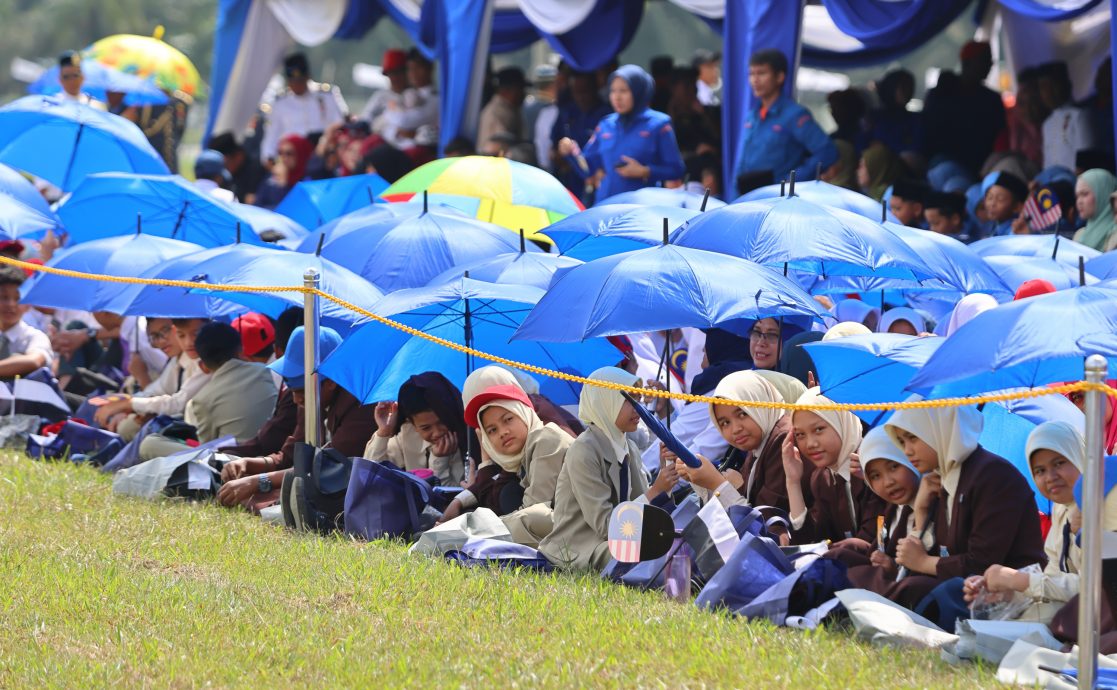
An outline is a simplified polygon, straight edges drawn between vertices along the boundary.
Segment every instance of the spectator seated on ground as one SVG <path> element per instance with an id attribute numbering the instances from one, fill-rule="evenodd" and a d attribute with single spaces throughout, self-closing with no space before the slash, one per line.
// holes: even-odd
<path id="1" fill-rule="evenodd" d="M 24 322 L 22 318 L 28 307 L 19 303 L 20 297 L 19 288 L 25 279 L 24 273 L 14 266 L 4 265 L 0 267 L 0 378 L 9 379 L 13 377 L 26 375 L 50 364 L 53 358 L 53 352 L 49 338 L 46 334 Z"/>
<path id="2" fill-rule="evenodd" d="M 212 322 L 205 325 L 198 333 L 195 344 L 201 369 L 210 379 L 187 404 L 184 417 L 186 422 L 195 428 L 197 440 L 204 443 L 226 436 L 232 436 L 238 440 L 252 438 L 266 421 L 277 397 L 277 388 L 269 370 L 261 364 L 240 359 L 241 335 L 229 324 Z M 145 460 L 172 454 L 185 449 L 184 441 L 155 433 L 145 438 L 140 447 L 140 457 Z"/>
<path id="3" fill-rule="evenodd" d="M 184 414 L 187 404 L 209 380 L 209 375 L 201 369 L 195 346 L 196 335 L 209 320 L 200 318 L 170 320 L 169 329 L 166 319 L 150 318 L 147 325 L 148 335 L 153 345 L 163 348 L 170 358 L 174 348 L 168 346 L 167 339 L 173 339 L 179 351 L 153 384 L 139 394 L 111 401 L 101 406 L 94 416 L 94 421 L 101 427 L 116 431 L 128 442 L 134 437 L 146 421 L 157 415 L 180 416 Z"/>

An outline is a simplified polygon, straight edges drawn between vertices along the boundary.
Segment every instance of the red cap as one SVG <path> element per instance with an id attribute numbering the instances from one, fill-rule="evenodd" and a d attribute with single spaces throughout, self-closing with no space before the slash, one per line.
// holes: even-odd
<path id="1" fill-rule="evenodd" d="M 475 429 L 479 428 L 478 419 L 479 412 L 485 406 L 500 400 L 513 400 L 524 404 L 534 409 L 529 397 L 520 386 L 509 384 L 488 387 L 470 400 L 465 410 L 465 421 L 470 427 Z"/>
<path id="2" fill-rule="evenodd" d="M 45 265 L 42 259 L 38 257 L 33 257 L 25 260 L 26 263 L 34 264 L 39 265 Z M 32 277 L 37 271 L 30 269 L 24 268 L 23 271 L 28 278 Z"/>
<path id="3" fill-rule="evenodd" d="M 273 324 L 266 316 L 258 313 L 247 313 L 235 319 L 231 326 L 241 334 L 242 349 L 246 356 L 255 356 L 275 342 L 275 332 Z"/>
<path id="4" fill-rule="evenodd" d="M 988 42 L 978 41 L 968 41 L 962 48 L 960 52 L 960 60 L 967 61 L 979 58 L 992 59 L 992 53 L 991 46 Z"/>
<path id="5" fill-rule="evenodd" d="M 1057 288 L 1051 282 L 1041 279 L 1032 279 L 1021 284 L 1014 295 L 1014 301 L 1036 296 L 1057 292 Z"/>
<path id="6" fill-rule="evenodd" d="M 393 71 L 405 69 L 406 65 L 406 53 L 398 49 L 388 49 L 383 55 L 381 68 L 382 72 L 386 74 Z"/>

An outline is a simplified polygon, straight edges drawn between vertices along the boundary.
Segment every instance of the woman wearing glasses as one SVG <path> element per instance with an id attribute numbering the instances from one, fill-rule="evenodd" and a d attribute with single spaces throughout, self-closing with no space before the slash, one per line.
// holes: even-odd
<path id="1" fill-rule="evenodd" d="M 749 344 L 750 355 L 755 369 L 768 370 L 778 370 L 782 346 L 782 328 L 780 322 L 773 318 L 765 318 L 757 321 L 750 331 Z"/>

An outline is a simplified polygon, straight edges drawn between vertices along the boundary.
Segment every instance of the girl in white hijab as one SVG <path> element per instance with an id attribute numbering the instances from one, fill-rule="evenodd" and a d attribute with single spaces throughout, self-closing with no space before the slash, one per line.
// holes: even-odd
<path id="1" fill-rule="evenodd" d="M 829 540 L 835 542 L 856 537 L 867 542 L 875 538 L 876 517 L 885 513 L 884 502 L 870 490 L 861 477 L 852 473 L 853 455 L 862 442 L 861 422 L 851 412 L 821 410 L 817 411 L 797 410 L 792 415 L 792 433 L 785 438 L 782 449 L 782 457 L 789 499 L 793 543 Z M 817 388 L 808 389 L 796 402 L 802 405 L 832 404 Z M 808 502 L 799 485 L 807 461 L 815 470 L 811 485 L 813 500 Z"/>
<path id="2" fill-rule="evenodd" d="M 553 531 L 540 543 L 539 548 L 552 563 L 563 568 L 591 568 L 599 571 L 610 561 L 607 545 L 609 519 L 614 508 L 621 502 L 632 500 L 670 505 L 669 493 L 678 479 L 673 465 L 662 466 L 652 486 L 648 487 L 637 446 L 625 436 L 638 428 L 639 417 L 632 405 L 618 391 L 594 385 L 585 385 L 580 396 L 579 416 L 587 428 L 569 448 L 559 475 L 555 498 Z M 595 372 L 588 378 L 631 386 L 639 384 L 636 376 L 615 367 L 605 367 Z"/>

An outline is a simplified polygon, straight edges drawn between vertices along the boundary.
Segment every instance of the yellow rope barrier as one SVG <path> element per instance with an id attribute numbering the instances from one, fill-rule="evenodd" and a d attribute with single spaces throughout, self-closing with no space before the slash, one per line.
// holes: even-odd
<path id="1" fill-rule="evenodd" d="M 1117 399 L 1117 391 L 1107 385 L 1082 381 L 1060 385 L 976 396 L 882 403 L 837 403 L 801 405 L 787 402 L 743 401 L 642 388 L 588 378 L 508 359 L 477 350 L 422 331 L 374 313 L 321 290 L 302 286 L 248 286 L 215 284 L 189 281 L 125 277 L 88 273 L 40 265 L 0 256 L 0 262 L 23 269 L 79 279 L 115 283 L 198 289 L 219 292 L 278 293 L 310 293 L 387 326 L 465 354 L 530 373 L 581 384 L 630 393 L 637 396 L 665 398 L 708 404 L 725 404 L 759 408 L 814 411 L 877 411 L 958 407 L 993 402 L 1035 398 L 1048 395 L 1064 395 L 1079 391 L 1099 391 Z"/>

